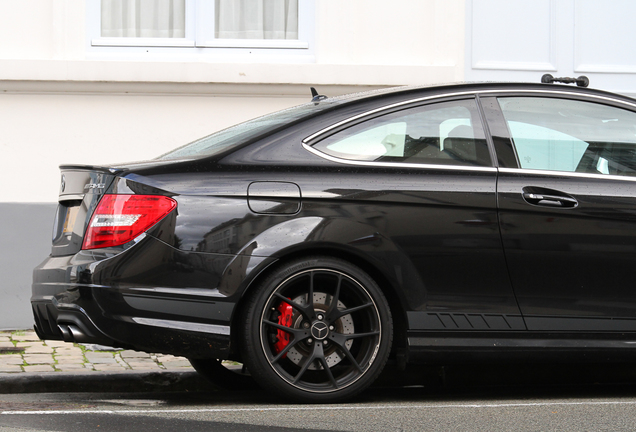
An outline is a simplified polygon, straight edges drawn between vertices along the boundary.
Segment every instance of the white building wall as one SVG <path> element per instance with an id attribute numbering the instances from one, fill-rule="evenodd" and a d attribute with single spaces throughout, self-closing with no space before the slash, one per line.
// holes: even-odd
<path id="1" fill-rule="evenodd" d="M 10 155 L 11 165 L 6 169 L 0 170 L 0 184 L 11 185 L 18 179 L 20 187 L 2 188 L 1 193 L 3 202 L 56 202 L 59 186 L 59 165 L 64 163 L 79 164 L 106 164 L 154 158 L 180 145 L 249 118 L 305 102 L 310 97 L 248 97 L 181 95 L 60 93 L 0 93 L 0 118 L 5 119 L 0 144 L 3 154 Z"/>

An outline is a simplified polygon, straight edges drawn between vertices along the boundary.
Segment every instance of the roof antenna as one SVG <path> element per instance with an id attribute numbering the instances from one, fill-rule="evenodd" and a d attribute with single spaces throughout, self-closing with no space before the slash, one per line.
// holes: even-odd
<path id="1" fill-rule="evenodd" d="M 320 95 L 314 87 L 310 87 L 311 92 L 312 96 L 311 102 L 317 103 L 318 102 L 322 100 L 327 99 L 327 96 L 323 95 Z"/>
<path id="2" fill-rule="evenodd" d="M 589 87 L 589 81 L 588 77 L 584 76 L 579 76 L 578 78 L 566 77 L 555 78 L 550 74 L 544 74 L 541 79 L 541 83 L 550 83 L 559 82 L 569 84 L 575 83 L 577 86 L 584 87 Z"/>

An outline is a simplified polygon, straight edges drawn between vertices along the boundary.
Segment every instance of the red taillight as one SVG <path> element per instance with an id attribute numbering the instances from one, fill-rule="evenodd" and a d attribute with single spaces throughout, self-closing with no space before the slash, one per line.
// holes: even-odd
<path id="1" fill-rule="evenodd" d="M 176 201 L 166 196 L 142 195 L 104 195 L 94 212 L 86 232 L 82 249 L 91 249 L 123 245 L 127 243 L 146 231 L 162 219 L 176 207 Z"/>

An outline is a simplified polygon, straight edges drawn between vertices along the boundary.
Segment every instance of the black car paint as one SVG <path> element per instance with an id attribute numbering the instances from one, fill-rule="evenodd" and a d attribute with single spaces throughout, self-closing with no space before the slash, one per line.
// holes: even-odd
<path id="1" fill-rule="evenodd" d="M 411 100 L 390 110 L 472 96 L 480 102 L 492 156 L 498 168 L 518 168 L 504 121 L 494 96 L 528 94 L 581 99 L 608 98 L 603 102 L 634 110 L 633 100 L 600 92 L 552 85 L 488 84 L 412 89 L 352 100 L 226 153 L 196 160 L 152 162 L 104 169 L 69 167 L 62 169 L 81 177 L 75 182 L 104 183 L 103 190 L 89 189 L 83 198 L 84 215 L 90 215 L 102 193 L 149 193 L 170 195 L 179 207 L 136 244 L 107 250 L 81 251 L 62 244 L 34 273 L 33 302 L 41 338 L 62 339 L 55 323 L 73 323 L 82 330 L 84 340 L 144 350 L 196 357 L 241 359 L 231 329 L 240 316 L 242 301 L 271 265 L 291 257 L 320 254 L 342 257 L 365 269 L 383 287 L 392 307 L 397 329 L 403 331 L 393 349 L 411 360 L 434 359 L 435 353 L 490 351 L 497 353 L 553 349 L 577 352 L 601 347 L 628 348 L 636 336 L 634 301 L 630 291 L 633 238 L 633 189 L 621 181 L 564 178 L 558 188 L 579 200 L 576 210 L 538 207 L 523 201 L 520 189 L 528 186 L 552 188 L 555 180 L 489 168 L 471 171 L 453 168 L 367 167 L 335 163 L 310 153 L 300 145 L 303 139 L 335 123 L 379 108 Z M 570 283 L 581 266 L 611 267 L 614 276 L 578 290 Z M 550 227 L 561 225 L 572 228 L 570 235 L 551 236 Z M 613 200 L 601 202 L 594 197 L 614 191 Z M 572 253 L 573 245 L 589 245 L 585 252 Z M 605 338 L 598 332 L 619 331 Z M 581 238 L 577 225 L 587 234 Z"/>

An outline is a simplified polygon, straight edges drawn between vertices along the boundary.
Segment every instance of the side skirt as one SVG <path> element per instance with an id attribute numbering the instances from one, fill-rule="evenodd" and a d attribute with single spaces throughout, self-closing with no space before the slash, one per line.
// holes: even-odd
<path id="1" fill-rule="evenodd" d="M 587 333 L 583 334 L 535 332 L 409 332 L 407 340 L 408 344 L 408 363 L 427 363 L 446 364 L 482 361 L 551 362 L 601 361 L 606 362 L 636 361 L 636 333 Z"/>

